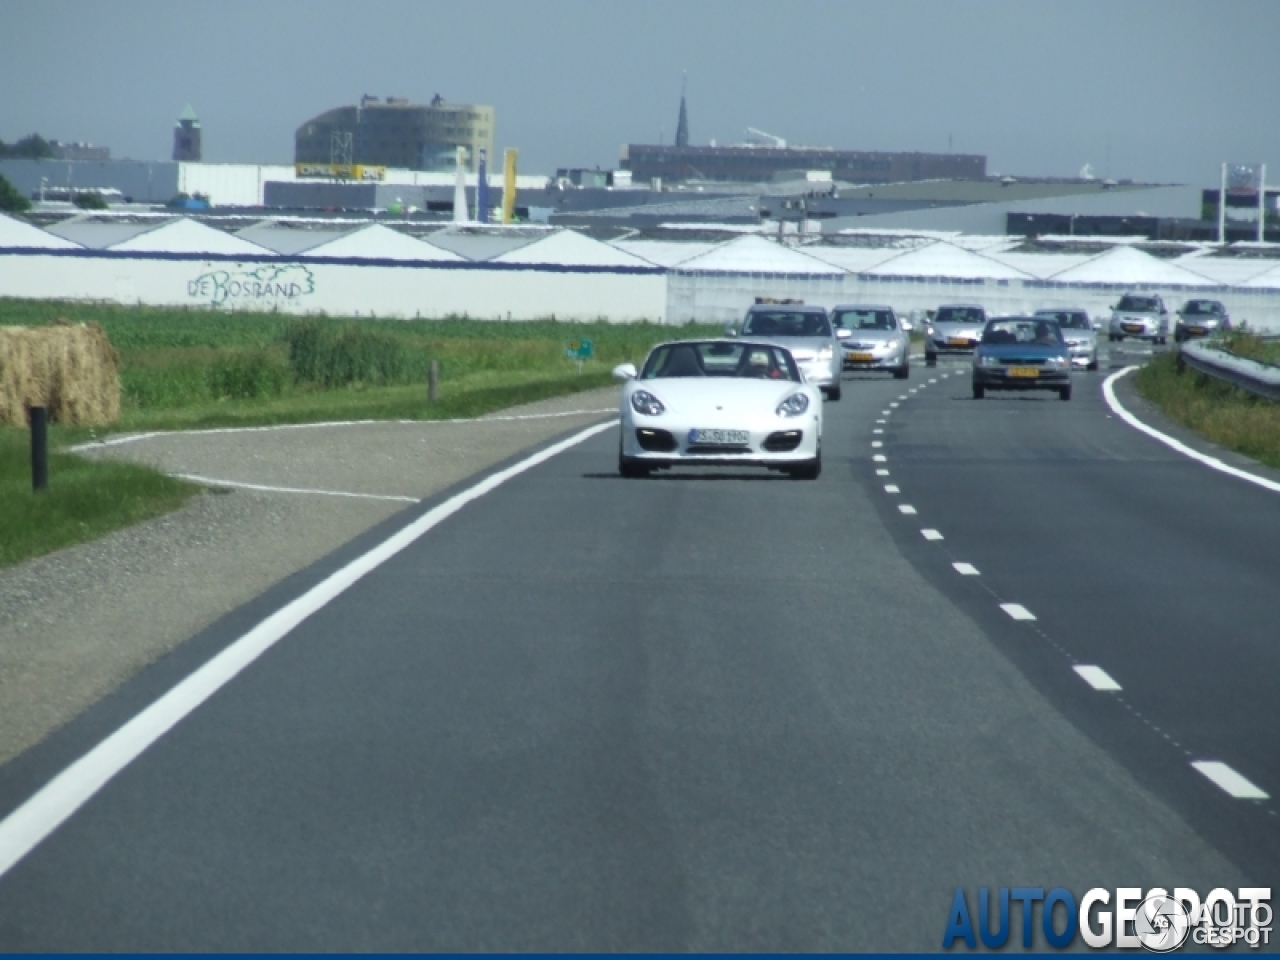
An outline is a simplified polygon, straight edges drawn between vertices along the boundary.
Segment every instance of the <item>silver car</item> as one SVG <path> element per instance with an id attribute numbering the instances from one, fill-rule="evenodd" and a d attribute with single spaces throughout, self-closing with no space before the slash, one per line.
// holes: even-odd
<path id="1" fill-rule="evenodd" d="M 1169 330 L 1169 313 L 1161 297 L 1155 294 L 1125 294 L 1112 310 L 1109 328 L 1109 340 L 1122 341 L 1128 337 L 1150 340 L 1155 344 L 1163 344 L 1167 342 Z"/>
<path id="2" fill-rule="evenodd" d="M 832 310 L 832 319 L 840 334 L 848 333 L 849 337 L 842 337 L 843 365 L 846 370 L 877 370 L 890 372 L 898 379 L 907 379 L 910 371 L 909 362 L 910 340 L 906 329 L 891 307 L 878 305 L 837 305 Z"/>
<path id="3" fill-rule="evenodd" d="M 936 366 L 938 354 L 972 354 L 981 338 L 988 319 L 984 307 L 973 304 L 952 304 L 939 307 L 932 319 L 924 325 L 926 366 Z"/>
<path id="4" fill-rule="evenodd" d="M 748 336 L 755 341 L 775 344 L 789 350 L 807 383 L 818 385 L 826 398 L 833 401 L 841 400 L 840 374 L 843 360 L 840 345 L 824 307 L 799 304 L 758 304 L 749 308 L 740 328 L 729 326 L 725 331 L 728 336 Z"/>
<path id="5" fill-rule="evenodd" d="M 1232 329 L 1230 318 L 1224 305 L 1218 300 L 1191 299 L 1187 301 L 1179 312 L 1175 328 L 1175 341 L 1182 342 L 1190 338 L 1204 336 Z"/>
<path id="6" fill-rule="evenodd" d="M 1097 335 L 1090 317 L 1086 310 L 1075 308 L 1043 309 L 1036 311 L 1035 317 L 1052 320 L 1057 323 L 1069 348 L 1072 366 L 1094 371 L 1099 368 Z"/>

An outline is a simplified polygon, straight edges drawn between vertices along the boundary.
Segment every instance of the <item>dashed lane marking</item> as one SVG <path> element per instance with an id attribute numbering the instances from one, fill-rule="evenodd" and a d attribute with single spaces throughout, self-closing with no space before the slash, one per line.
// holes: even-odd
<path id="1" fill-rule="evenodd" d="M 944 539 L 943 535 L 938 530 L 930 528 L 925 528 L 920 531 L 925 540 L 934 541 L 939 541 Z"/>
<path id="2" fill-rule="evenodd" d="M 978 569 L 970 563 L 964 562 L 954 562 L 952 565 L 955 570 L 962 575 L 971 576 L 975 576 L 979 575 Z"/>
<path id="3" fill-rule="evenodd" d="M 887 462 L 887 457 L 883 454 L 875 454 L 872 458 L 874 462 Z"/>
<path id="4" fill-rule="evenodd" d="M 874 433 L 872 434 L 883 434 L 885 429 L 881 428 L 874 428 L 872 432 Z"/>
<path id="5" fill-rule="evenodd" d="M 1092 687 L 1096 690 L 1103 691 L 1118 691 L 1123 689 L 1105 670 L 1095 665 L 1074 665 L 1073 670 Z"/>
<path id="6" fill-rule="evenodd" d="M 1227 764 L 1219 761 L 1197 761 L 1190 765 L 1231 796 L 1240 799 L 1268 800 L 1269 795 Z"/>
<path id="7" fill-rule="evenodd" d="M 1003 603 L 999 605 L 1003 611 L 1013 619 L 1021 621 L 1033 621 L 1037 619 L 1030 611 L 1021 604 L 1011 603 Z"/>
<path id="8" fill-rule="evenodd" d="M 898 506 L 900 512 L 905 515 L 914 515 L 918 512 L 914 506 L 906 504 L 902 504 Z"/>
<path id="9" fill-rule="evenodd" d="M 897 494 L 901 492 L 897 485 L 889 484 L 884 486 L 885 493 Z"/>
<path id="10" fill-rule="evenodd" d="M 890 475 L 890 470 L 881 468 L 875 471 L 876 475 L 884 477 Z"/>

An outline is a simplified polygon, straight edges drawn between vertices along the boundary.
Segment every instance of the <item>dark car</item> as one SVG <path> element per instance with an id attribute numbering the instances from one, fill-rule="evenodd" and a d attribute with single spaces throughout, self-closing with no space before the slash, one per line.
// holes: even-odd
<path id="1" fill-rule="evenodd" d="M 1175 328 L 1175 342 L 1182 342 L 1193 337 L 1199 337 L 1231 329 L 1230 317 L 1224 305 L 1218 300 L 1193 299 L 1187 301 L 1178 313 Z"/>
<path id="2" fill-rule="evenodd" d="M 1071 399 L 1071 360 L 1069 347 L 1058 324 L 1047 318 L 1021 316 L 995 319 L 988 322 L 974 355 L 972 388 L 974 399 L 982 399 L 987 390 L 1023 390 L 1042 389 L 1056 391 L 1064 402 Z"/>

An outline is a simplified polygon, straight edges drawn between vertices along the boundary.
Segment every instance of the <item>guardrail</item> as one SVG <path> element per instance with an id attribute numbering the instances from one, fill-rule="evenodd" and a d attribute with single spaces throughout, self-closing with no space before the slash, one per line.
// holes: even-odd
<path id="1" fill-rule="evenodd" d="M 1191 340 L 1183 343 L 1178 353 L 1179 366 L 1188 366 L 1204 374 L 1230 383 L 1256 395 L 1272 400 L 1280 400 L 1280 367 L 1237 356 L 1201 340 Z"/>

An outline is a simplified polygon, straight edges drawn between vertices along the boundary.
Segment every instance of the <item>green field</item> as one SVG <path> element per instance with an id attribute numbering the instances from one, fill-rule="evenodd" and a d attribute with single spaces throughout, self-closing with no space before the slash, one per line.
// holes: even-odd
<path id="1" fill-rule="evenodd" d="M 669 339 L 720 334 L 716 324 L 674 328 L 651 324 L 480 321 L 461 318 L 422 320 L 299 318 L 277 313 L 245 313 L 0 299 L 0 325 L 41 326 L 61 319 L 101 324 L 119 356 L 122 405 L 120 421 L 105 427 L 50 425 L 51 448 L 117 432 L 358 419 L 438 419 L 475 416 L 510 406 L 608 385 L 613 365 L 641 361 L 654 343 Z M 179 505 L 196 489 L 147 470 L 60 454 L 50 463 L 51 490 L 38 495 L 31 494 L 27 433 L 24 429 L 0 427 L 0 479 L 6 507 L 0 519 L 0 565 L 10 564 L 160 513 Z M 567 343 L 590 339 L 594 355 L 581 365 L 565 356 Z M 428 370 L 433 359 L 441 371 L 437 403 L 428 402 Z"/>

